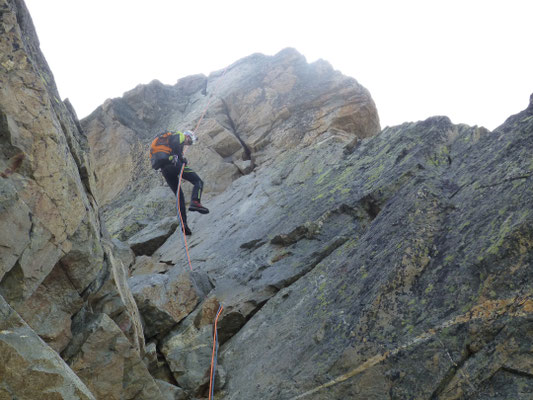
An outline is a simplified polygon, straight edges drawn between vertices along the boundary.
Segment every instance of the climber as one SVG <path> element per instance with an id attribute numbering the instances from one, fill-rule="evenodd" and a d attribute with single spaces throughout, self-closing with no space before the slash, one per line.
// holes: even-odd
<path id="1" fill-rule="evenodd" d="M 181 132 L 164 132 L 157 136 L 153 141 L 150 148 L 150 158 L 153 169 L 161 171 L 167 183 L 176 196 L 178 187 L 180 173 L 183 165 L 184 167 L 182 178 L 193 184 L 193 188 L 189 210 L 205 214 L 209 213 L 209 210 L 200 203 L 203 186 L 203 182 L 197 174 L 187 165 L 187 161 L 183 154 L 184 145 L 192 145 L 196 143 L 198 139 L 194 132 L 189 131 Z M 185 208 L 185 200 L 183 192 L 180 186 L 179 197 L 179 207 L 184 230 L 187 235 L 191 235 L 192 233 L 187 224 L 187 220 Z"/>

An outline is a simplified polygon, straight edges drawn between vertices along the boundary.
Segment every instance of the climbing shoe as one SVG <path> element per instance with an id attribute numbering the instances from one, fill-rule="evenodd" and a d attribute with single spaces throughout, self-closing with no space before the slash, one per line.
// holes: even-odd
<path id="1" fill-rule="evenodd" d="M 186 235 L 188 236 L 192 235 L 192 231 L 190 229 L 187 225 L 185 225 L 185 229 L 184 230 Z"/>
<path id="2" fill-rule="evenodd" d="M 189 207 L 189 211 L 195 211 L 205 214 L 209 213 L 209 210 L 203 206 L 202 205 L 199 200 L 192 200 Z"/>

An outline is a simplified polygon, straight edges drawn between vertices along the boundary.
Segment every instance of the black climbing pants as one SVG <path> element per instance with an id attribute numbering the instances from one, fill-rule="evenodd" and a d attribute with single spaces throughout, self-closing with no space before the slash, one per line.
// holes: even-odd
<path id="1" fill-rule="evenodd" d="M 167 183 L 174 193 L 176 195 L 179 182 L 179 176 L 182 164 L 180 163 L 175 164 L 169 164 L 160 169 Z M 193 184 L 193 189 L 191 197 L 191 200 L 200 200 L 203 187 L 203 182 L 197 174 L 189 167 L 185 166 L 182 176 L 182 178 Z M 184 194 L 180 186 L 179 201 L 179 206 L 181 215 L 184 225 L 187 225 L 186 210 Z"/>

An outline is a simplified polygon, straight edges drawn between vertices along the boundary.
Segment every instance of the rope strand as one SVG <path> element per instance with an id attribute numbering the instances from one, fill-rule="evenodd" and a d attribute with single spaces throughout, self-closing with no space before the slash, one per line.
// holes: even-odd
<path id="1" fill-rule="evenodd" d="M 223 308 L 222 304 L 220 304 L 214 323 L 213 349 L 211 363 L 210 377 L 209 400 L 214 399 L 214 388 L 218 350 L 218 343 L 217 326 L 219 317 L 222 312 Z M 181 213 L 181 207 L 179 199 L 179 195 L 181 188 L 182 177 L 185 166 L 183 163 L 179 176 L 178 186 L 176 194 L 177 209 L 182 231 L 182 237 L 187 256 L 187 258 L 190 270 L 193 271 L 188 247 L 186 238 L 185 227 Z M 199 127 L 204 117 L 213 98 L 216 94 L 219 86 L 225 75 L 228 68 L 228 65 L 224 70 L 222 75 L 216 86 L 212 96 L 210 97 L 206 106 L 195 128 L 194 132 L 197 133 Z M 187 148 L 184 148 L 183 153 L 185 155 Z"/>
<path id="2" fill-rule="evenodd" d="M 209 400 L 213 400 L 212 399 L 214 395 L 215 377 L 217 359 L 218 351 L 218 340 L 217 327 L 218 319 L 224 307 L 220 304 L 215 320 L 214 325 L 213 349 L 212 354 L 210 378 L 209 396 Z"/>

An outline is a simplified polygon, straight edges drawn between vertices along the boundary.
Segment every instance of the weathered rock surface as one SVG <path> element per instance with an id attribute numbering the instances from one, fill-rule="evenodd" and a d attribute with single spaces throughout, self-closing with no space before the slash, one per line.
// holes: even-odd
<path id="1" fill-rule="evenodd" d="M 4 173 L 2 180 L 2 225 L 14 227 L 9 231 L 2 229 L 0 284 L 2 294 L 10 303 L 23 301 L 30 297 L 58 262 L 64 264 L 67 269 L 82 262 L 80 258 L 84 258 L 86 280 L 94 279 L 102 252 L 91 251 L 98 243 L 98 222 L 94 212 L 96 206 L 90 190 L 94 182 L 94 176 L 88 173 L 89 158 L 86 141 L 78 130 L 75 117 L 59 99 L 52 76 L 38 48 L 38 42 L 29 16 L 23 3 L 18 1 L 1 1 L 2 21 L 0 47 L 2 84 L 0 90 L 0 149 L 2 157 L 0 168 Z M 87 282 L 75 282 L 82 285 Z"/>
<path id="2" fill-rule="evenodd" d="M 100 398 L 100 392 L 110 393 L 108 398 L 162 398 L 161 392 L 141 361 L 144 348 L 144 338 L 139 314 L 127 283 L 128 271 L 120 260 L 128 252 L 124 248 L 121 257 L 115 257 L 115 248 L 104 226 L 95 196 L 96 182 L 87 140 L 69 102 L 61 101 L 50 70 L 39 48 L 39 43 L 28 11 L 22 0 L 0 0 L 0 291 L 2 323 L 1 336 L 0 398 Z M 125 371 L 125 376 L 106 387 L 107 381 L 83 375 L 89 372 L 95 376 L 108 358 Z M 92 325 L 75 324 L 79 319 L 104 321 L 100 329 L 106 333 L 106 340 L 94 340 Z M 95 370 L 84 369 L 90 364 Z"/>
<path id="3" fill-rule="evenodd" d="M 131 343 L 111 318 L 107 314 L 85 315 L 80 314 L 74 323 L 80 325 L 77 331 L 79 331 L 63 355 L 73 370 L 81 379 L 98 399 L 138 399 L 163 398 L 159 388 L 145 366 L 140 360 L 138 351 Z"/>
<path id="4" fill-rule="evenodd" d="M 112 240 L 112 244 L 114 247 L 114 253 L 116 258 L 119 259 L 123 266 L 129 270 L 137 260 L 135 254 L 127 243 L 124 243 L 114 237 Z"/>
<path id="5" fill-rule="evenodd" d="M 172 266 L 163 263 L 157 262 L 151 257 L 147 256 L 140 256 L 135 258 L 135 263 L 131 266 L 130 273 L 131 276 L 140 275 L 158 274 L 162 274 L 170 270 Z"/>
<path id="6" fill-rule="evenodd" d="M 187 400 L 187 396 L 185 391 L 178 387 L 161 380 L 156 380 L 160 390 L 163 395 L 165 400 Z"/>
<path id="7" fill-rule="evenodd" d="M 109 100 L 80 124 L 68 102 L 61 102 L 25 7 L 21 0 L 0 1 L 0 397 L 37 398 L 50 393 L 55 398 L 157 399 L 207 397 L 214 323 L 220 304 L 225 308 L 218 321 L 220 351 L 215 388 L 217 399 L 530 399 L 533 388 L 533 278 L 533 95 L 529 107 L 492 132 L 483 128 L 452 124 L 445 116 L 380 130 L 376 109 L 366 89 L 321 61 L 311 64 L 291 48 L 271 57 L 255 54 L 207 77 L 200 75 L 180 79 L 173 87 L 156 82 L 139 86 L 118 99 Z M 146 153 L 151 138 L 162 130 L 194 128 L 212 99 L 198 131 L 201 142 L 186 155 L 206 183 L 207 215 L 189 214 L 193 235 L 187 238 L 192 273 L 179 230 L 175 231 L 175 200 L 161 178 L 149 168 Z"/>
<path id="8" fill-rule="evenodd" d="M 135 254 L 136 255 L 152 255 L 168 238 L 176 229 L 178 225 L 177 218 L 175 217 L 166 217 L 154 224 L 146 227 L 137 233 L 128 240 L 127 243 Z"/>
<path id="9" fill-rule="evenodd" d="M 212 297 L 203 302 L 201 306 L 194 313 L 190 314 L 182 324 L 161 340 L 161 350 L 178 384 L 187 391 L 196 396 L 208 397 L 209 379 L 212 351 L 213 323 L 219 307 L 217 299 Z M 216 384 L 217 390 L 225 384 L 225 372 L 223 367 L 219 366 Z"/>
<path id="10" fill-rule="evenodd" d="M 158 173 L 151 170 L 147 157 L 147 148 L 155 136 L 166 129 L 177 130 L 194 129 L 205 112 L 198 131 L 201 141 L 187 152 L 191 165 L 205 181 L 204 193 L 209 197 L 222 192 L 238 177 L 248 174 L 263 164 L 272 164 L 280 154 L 292 149 L 302 148 L 332 135 L 350 142 L 354 137 L 363 138 L 377 134 L 380 129 L 376 108 L 367 90 L 354 79 L 342 75 L 322 60 L 309 65 L 303 56 L 292 49 L 287 49 L 272 57 L 256 54 L 238 61 L 222 71 L 212 73 L 209 77 L 197 76 L 180 79 L 175 86 L 164 85 L 157 81 L 137 87 L 120 98 L 109 100 L 82 121 L 95 155 L 100 204 L 105 204 L 105 218 L 111 234 L 125 241 L 136 233 L 164 216 L 175 214 L 171 190 L 161 187 L 163 182 Z M 184 190 L 188 191 L 190 185 L 184 183 Z"/>
<path id="11" fill-rule="evenodd" d="M 532 336 L 533 184 L 533 103 L 524 111 L 512 117 L 496 130 L 452 124 L 445 116 L 385 129 L 378 136 L 347 145 L 335 138 L 279 155 L 276 168 L 260 167 L 235 181 L 225 192 L 209 200 L 210 215 L 192 217 L 196 232 L 188 241 L 193 268 L 207 272 L 215 286 L 216 296 L 226 309 L 219 322 L 222 365 L 227 374 L 220 398 L 300 399 L 377 398 L 508 398 L 527 399 L 531 390 L 533 357 L 529 343 Z M 177 232 L 151 257 L 183 269 L 188 263 Z M 185 364 L 180 351 L 173 370 L 178 371 Z M 194 335 L 182 325 L 181 335 L 193 341 Z M 166 350 L 165 357 L 177 359 Z M 176 348 L 187 348 L 177 341 Z"/>
<path id="12" fill-rule="evenodd" d="M 15 398 L 26 399 L 37 398 L 44 395 L 56 399 L 96 399 L 90 391 L 54 350 L 49 347 L 22 319 L 0 295 L 0 398 L 7 399 Z"/>
<path id="13" fill-rule="evenodd" d="M 185 272 L 179 273 L 174 270 L 167 274 L 136 275 L 128 280 L 129 285 L 144 322 L 144 335 L 148 339 L 158 334 L 163 335 L 193 311 L 205 296 L 212 288 L 207 276 L 196 273 Z"/>
<path id="14" fill-rule="evenodd" d="M 352 109 L 343 115 L 344 103 L 355 106 L 347 92 L 353 89 L 337 75 L 327 75 L 323 95 L 314 97 L 312 89 L 299 86 L 303 70 L 317 82 L 322 63 L 304 67 L 296 53 L 287 50 L 272 58 L 255 55 L 231 65 L 224 79 L 220 72 L 207 78 L 207 93 L 212 81 L 220 84 L 220 91 L 199 132 L 206 147 L 192 148 L 188 157 L 207 183 L 218 178 L 211 172 L 219 157 L 242 171 L 219 188 L 208 187 L 210 215 L 189 214 L 193 235 L 187 239 L 193 268 L 208 274 L 215 287 L 214 296 L 225 308 L 219 322 L 222 371 L 227 371 L 218 396 L 229 399 L 256 398 L 266 399 L 411 398 L 522 398 L 530 390 L 533 360 L 527 343 L 532 334 L 531 320 L 532 199 L 533 150 L 532 105 L 491 133 L 484 128 L 453 124 L 444 116 L 390 128 L 371 138 L 371 121 Z M 205 394 L 209 330 L 192 324 L 198 309 L 157 345 L 179 385 L 193 395 Z M 154 225 L 155 211 L 175 215 L 174 200 L 163 192 L 160 181 L 148 184 L 141 177 L 106 207 L 106 217 L 118 236 Z M 195 107 L 171 111 L 163 100 L 158 117 L 142 130 L 137 120 L 123 118 L 122 123 L 136 131 L 141 143 L 145 132 L 173 123 L 178 127 L 194 125 Z M 189 267 L 179 230 L 151 255 L 150 262 L 183 271 Z M 199 84 L 189 99 L 201 108 L 205 87 Z M 158 83 L 131 91 L 128 102 Z M 126 99 L 115 99 L 114 113 L 123 109 Z M 154 191 L 166 196 L 154 207 Z M 125 216 L 124 210 L 134 210 L 140 217 Z M 99 110 L 83 124 L 87 125 L 103 110 Z M 239 150 L 230 133 L 244 146 Z M 345 91 L 334 85 L 344 82 Z M 172 89 L 164 85 L 163 96 Z M 277 79 L 267 79 L 278 70 Z"/>
<path id="15" fill-rule="evenodd" d="M 59 353 L 64 350 L 72 338 L 71 327 L 71 317 L 79 311 L 83 305 L 83 299 L 73 285 L 62 268 L 54 268 L 31 297 L 18 307 L 21 316 L 29 325 L 35 327 L 35 332 L 55 350 Z"/>
<path id="16" fill-rule="evenodd" d="M 301 199 L 312 199 L 305 215 L 292 214 L 278 225 L 285 234 L 267 242 L 270 232 L 247 234 L 263 241 L 261 247 L 248 249 L 250 262 L 226 268 L 217 281 L 231 278 L 240 282 L 250 280 L 256 285 L 274 284 L 281 289 L 223 348 L 222 362 L 228 374 L 224 398 L 300 399 L 377 398 L 527 398 L 533 386 L 530 340 L 533 334 L 532 315 L 533 163 L 533 103 L 527 110 L 512 118 L 495 131 L 452 125 L 447 118 L 432 118 L 427 121 L 390 128 L 374 138 L 364 141 L 353 153 L 300 185 Z M 346 239 L 332 252 L 312 263 L 312 269 L 291 285 L 277 283 L 290 268 L 311 266 L 299 253 L 313 239 L 317 248 L 340 234 Z M 278 204 L 291 209 L 293 191 L 283 186 Z M 292 230 L 286 224 L 305 227 L 303 221 L 320 226 L 318 231 L 304 229 Z M 283 251 L 285 256 L 276 262 L 270 257 L 277 252 Z M 219 248 L 207 245 L 220 261 Z M 201 242 L 192 253 L 203 251 Z"/>

